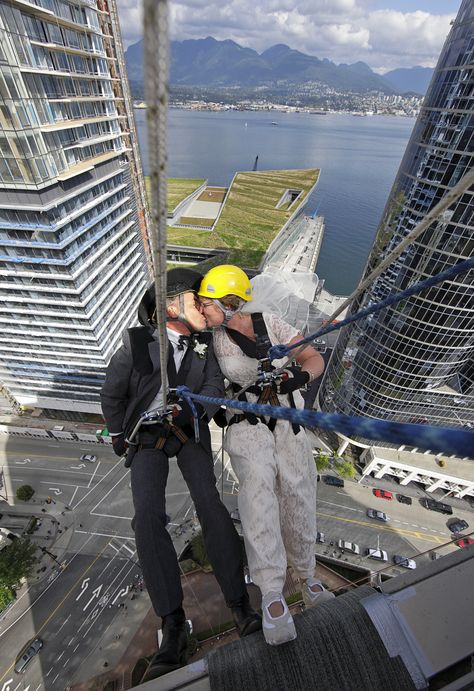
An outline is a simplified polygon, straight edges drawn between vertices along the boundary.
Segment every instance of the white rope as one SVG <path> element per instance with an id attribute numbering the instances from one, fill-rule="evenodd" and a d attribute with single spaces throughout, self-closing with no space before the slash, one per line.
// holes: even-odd
<path id="1" fill-rule="evenodd" d="M 150 236 L 155 287 L 158 340 L 160 348 L 161 389 L 165 406 L 168 392 L 167 370 L 168 342 L 166 330 L 166 275 L 167 265 L 166 261 L 167 221 L 167 123 L 169 56 L 168 23 L 168 7 L 167 0 L 144 0 L 144 12 L 145 80 L 146 90 L 150 185 L 151 230 Z"/>

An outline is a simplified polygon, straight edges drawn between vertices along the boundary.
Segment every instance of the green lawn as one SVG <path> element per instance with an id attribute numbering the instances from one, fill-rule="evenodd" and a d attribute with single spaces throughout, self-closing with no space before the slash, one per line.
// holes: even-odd
<path id="1" fill-rule="evenodd" d="M 199 226 L 207 228 L 211 228 L 213 226 L 215 219 L 204 218 L 194 217 L 187 217 L 183 216 L 178 219 L 177 223 L 184 225 L 193 226 Z"/>
<path id="2" fill-rule="evenodd" d="M 168 213 L 172 213 L 176 206 L 201 186 L 205 181 L 205 179 L 168 178 L 167 185 L 167 197 Z M 148 198 L 150 193 L 150 178 L 145 175 L 145 180 L 146 190 Z"/>
<path id="3" fill-rule="evenodd" d="M 211 233 L 204 231 L 173 228 L 168 228 L 168 243 L 173 244 L 187 244 L 193 246 L 230 249 L 231 253 L 229 260 L 240 265 L 251 266 L 258 266 L 267 248 L 288 219 L 305 199 L 319 178 L 319 169 L 303 169 L 236 173 L 235 177 L 217 225 Z M 291 209 L 277 209 L 276 206 L 287 189 L 300 189 L 304 192 Z"/>

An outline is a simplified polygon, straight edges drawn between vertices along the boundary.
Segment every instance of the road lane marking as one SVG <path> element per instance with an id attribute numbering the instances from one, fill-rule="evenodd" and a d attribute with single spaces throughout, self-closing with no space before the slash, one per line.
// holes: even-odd
<path id="1" fill-rule="evenodd" d="M 123 536 L 112 534 L 85 531 L 81 530 L 76 530 L 75 533 L 81 534 L 85 534 L 93 536 L 105 537 L 112 538 L 117 538 L 119 539 L 135 541 L 135 538 L 128 536 Z"/>
<path id="2" fill-rule="evenodd" d="M 52 683 L 53 685 L 59 676 L 59 672 L 53 680 Z"/>
<path id="3" fill-rule="evenodd" d="M 91 477 L 88 484 L 88 488 L 89 488 L 95 476 L 98 471 L 100 465 L 100 461 L 96 466 L 94 472 Z"/>
<path id="4" fill-rule="evenodd" d="M 48 672 L 47 672 L 45 676 L 48 677 L 51 672 L 53 669 L 53 667 L 51 667 Z"/>
<path id="5" fill-rule="evenodd" d="M 91 511 L 90 514 L 91 515 L 99 517 L 110 518 L 115 519 L 119 519 L 131 521 L 133 517 L 131 516 L 121 516 L 109 514 L 104 514 L 96 512 Z M 170 495 L 166 495 L 167 497 Z"/>
<path id="6" fill-rule="evenodd" d="M 68 621 L 70 619 L 71 615 L 68 615 L 68 616 L 61 625 L 59 629 L 58 630 L 56 635 L 60 632 L 63 627 Z"/>
<path id="7" fill-rule="evenodd" d="M 44 629 L 52 618 L 64 603 L 69 597 L 72 592 L 76 587 L 81 577 L 82 577 L 93 567 L 97 560 L 101 557 L 107 546 L 107 544 L 87 567 L 65 595 L 56 607 L 46 619 L 36 632 L 38 636 Z M 12 663 L 8 669 L 4 673 L 0 679 L 0 683 L 4 679 L 13 667 L 15 663 Z M 15 621 L 12 626 L 17 622 Z M 2 632 L 5 633 L 6 631 Z"/>
<path id="8" fill-rule="evenodd" d="M 105 495 L 101 497 L 100 501 L 90 510 L 90 514 L 92 515 L 96 515 L 94 512 L 107 498 L 115 489 L 118 485 L 122 483 L 125 478 L 130 472 L 130 470 L 126 470 L 128 471 L 117 481 Z"/>
<path id="9" fill-rule="evenodd" d="M 345 522 L 352 523 L 372 528 L 378 532 L 383 531 L 401 535 L 405 537 L 409 537 L 427 541 L 428 542 L 434 542 L 438 544 L 443 544 L 447 541 L 434 535 L 423 534 L 418 531 L 414 531 L 396 528 L 392 528 L 388 526 L 361 521 L 342 517 L 331 514 L 327 514 L 317 511 L 318 515 Z"/>
<path id="10" fill-rule="evenodd" d="M 80 643 L 73 649 L 73 653 L 75 653 L 78 648 L 80 647 Z"/>
<path id="11" fill-rule="evenodd" d="M 66 666 L 69 662 L 70 658 L 68 658 L 65 662 L 63 666 L 63 668 L 66 667 Z"/>
<path id="12" fill-rule="evenodd" d="M 121 466 L 119 463 L 115 463 L 111 468 L 101 479 L 93 488 L 90 488 L 73 508 L 77 508 L 93 491 L 98 489 L 101 482 L 105 480 L 113 471 L 117 469 L 121 470 Z M 122 479 L 126 477 L 130 472 L 130 470 L 128 470 L 123 474 Z"/>
<path id="13" fill-rule="evenodd" d="M 56 661 L 58 661 L 62 658 L 64 654 L 64 649 L 59 656 L 58 656 Z"/>
<path id="14" fill-rule="evenodd" d="M 364 510 L 348 507 L 344 505 L 340 505 L 336 503 L 327 501 L 325 500 L 317 499 L 318 503 L 323 503 L 338 507 L 347 510 L 355 511 L 356 512 L 365 513 L 365 511 Z"/>

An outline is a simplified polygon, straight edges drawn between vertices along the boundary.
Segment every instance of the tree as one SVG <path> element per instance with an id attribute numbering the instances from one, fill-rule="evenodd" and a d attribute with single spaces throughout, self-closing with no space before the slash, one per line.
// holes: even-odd
<path id="1" fill-rule="evenodd" d="M 35 492 L 35 490 L 29 485 L 23 485 L 18 488 L 16 494 L 17 499 L 18 499 L 22 501 L 29 501 L 33 496 Z"/>
<path id="2" fill-rule="evenodd" d="M 21 537 L 15 539 L 11 544 L 0 551 L 0 589 L 5 588 L 13 591 L 19 587 L 22 578 L 28 577 L 31 573 L 35 560 L 36 545 L 32 543 L 28 537 Z"/>
<path id="3" fill-rule="evenodd" d="M 352 463 L 352 462 L 344 460 L 336 461 L 335 468 L 336 472 L 342 477 L 346 479 L 352 479 L 356 476 L 356 471 Z"/>
<path id="4" fill-rule="evenodd" d="M 330 459 L 328 455 L 323 453 L 321 450 L 317 450 L 315 456 L 315 461 L 318 472 L 322 472 L 328 468 L 330 464 Z"/>
<path id="5" fill-rule="evenodd" d="M 4 610 L 15 598 L 13 591 L 9 588 L 5 586 L 0 585 L 0 612 Z"/>

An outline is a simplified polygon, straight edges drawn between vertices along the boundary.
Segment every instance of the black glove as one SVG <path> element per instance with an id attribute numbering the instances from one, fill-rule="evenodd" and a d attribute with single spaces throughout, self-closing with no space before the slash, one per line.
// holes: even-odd
<path id="1" fill-rule="evenodd" d="M 124 434 L 122 433 L 118 435 L 111 436 L 113 450 L 116 455 L 120 457 L 124 455 L 128 449 L 128 445 L 125 440 Z"/>
<path id="2" fill-rule="evenodd" d="M 226 414 L 226 410 L 223 408 L 221 406 L 215 414 L 213 418 L 214 421 L 219 428 L 224 429 L 228 424 Z"/>
<path id="3" fill-rule="evenodd" d="M 281 379 L 276 383 L 277 393 L 282 394 L 287 394 L 295 391 L 303 387 L 309 381 L 310 377 L 308 372 L 304 372 L 298 367 L 294 366 L 290 366 L 286 368 L 282 372 L 283 377 L 287 376 L 287 379 Z"/>

